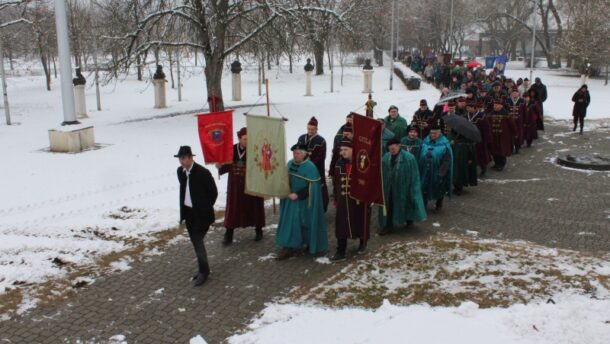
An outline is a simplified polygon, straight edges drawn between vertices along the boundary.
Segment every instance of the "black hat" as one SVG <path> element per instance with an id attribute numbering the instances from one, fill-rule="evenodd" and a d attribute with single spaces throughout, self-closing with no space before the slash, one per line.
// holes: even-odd
<path id="1" fill-rule="evenodd" d="M 180 146 L 178 153 L 175 155 L 173 156 L 178 158 L 184 156 L 196 156 L 193 154 L 190 146 Z"/>
<path id="2" fill-rule="evenodd" d="M 407 132 L 409 132 L 413 130 L 420 132 L 419 131 L 419 127 L 417 125 L 413 124 L 412 124 L 407 127 Z"/>
<path id="3" fill-rule="evenodd" d="M 441 130 L 441 126 L 437 123 L 436 122 L 434 123 L 430 126 L 430 131 Z"/>
<path id="4" fill-rule="evenodd" d="M 344 138 L 340 141 L 339 146 L 340 147 L 348 147 L 352 148 L 353 147 L 352 140 L 351 140 L 347 138 Z"/>
<path id="5" fill-rule="evenodd" d="M 352 132 L 353 134 L 353 129 L 352 125 L 345 125 L 343 128 L 343 132 Z"/>
<path id="6" fill-rule="evenodd" d="M 386 144 L 387 147 L 390 147 L 388 146 L 395 144 L 399 144 L 400 146 L 400 140 L 398 138 L 394 137 L 390 139 L 389 139 Z"/>
<path id="7" fill-rule="evenodd" d="M 420 102 L 420 106 L 427 106 L 427 102 L 426 99 L 421 99 Z"/>
<path id="8" fill-rule="evenodd" d="M 308 150 L 308 146 L 306 144 L 296 143 L 291 147 L 291 151 L 297 150 L 301 150 L 307 152 Z"/>

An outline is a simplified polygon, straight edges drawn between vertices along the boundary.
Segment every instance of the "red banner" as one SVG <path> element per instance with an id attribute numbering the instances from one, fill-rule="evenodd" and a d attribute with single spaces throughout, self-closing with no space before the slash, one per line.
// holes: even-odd
<path id="1" fill-rule="evenodd" d="M 382 173 L 382 124 L 377 120 L 366 117 L 358 114 L 354 114 L 353 119 L 353 163 L 352 174 L 350 182 L 350 192 L 351 196 L 365 203 L 384 204 Z"/>
<path id="2" fill-rule="evenodd" d="M 233 160 L 233 138 L 232 109 L 227 111 L 207 113 L 197 115 L 198 121 L 198 131 L 205 161 L 206 164 L 215 163 L 225 163 Z"/>

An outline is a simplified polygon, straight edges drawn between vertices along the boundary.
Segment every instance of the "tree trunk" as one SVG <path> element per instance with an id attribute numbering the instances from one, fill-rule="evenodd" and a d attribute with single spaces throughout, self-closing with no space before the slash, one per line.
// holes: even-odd
<path id="1" fill-rule="evenodd" d="M 209 55 L 204 54 L 206 63 L 205 70 L 207 93 L 208 99 L 213 95 L 219 98 L 219 101 L 216 105 L 216 110 L 220 111 L 224 110 L 223 98 L 221 84 L 224 59 L 217 53 Z M 212 105 L 213 104 L 209 103 L 210 110 L 212 109 Z"/>
<path id="2" fill-rule="evenodd" d="M 270 54 L 269 51 L 266 55 L 267 69 L 270 70 L 271 70 L 271 61 Z"/>
<path id="3" fill-rule="evenodd" d="M 605 81 L 604 85 L 607 86 L 609 81 L 609 65 L 607 64 L 606 66 Z"/>
<path id="4" fill-rule="evenodd" d="M 169 60 L 170 78 L 171 84 L 171 88 L 174 89 L 175 87 L 173 72 L 173 61 L 172 56 L 171 49 L 167 51 L 167 52 Z"/>
<path id="5" fill-rule="evenodd" d="M 41 52 L 40 57 L 44 72 L 45 76 L 46 86 L 47 91 L 51 91 L 51 78 L 50 71 L 48 67 L 48 58 L 45 54 Z"/>
<path id="6" fill-rule="evenodd" d="M 382 50 L 378 48 L 374 48 L 374 59 L 379 67 L 383 66 L 383 52 Z"/>
<path id="7" fill-rule="evenodd" d="M 142 81 L 143 79 L 142 70 L 142 66 L 141 61 L 140 54 L 137 54 L 136 57 L 136 61 L 137 79 L 138 81 Z"/>
<path id="8" fill-rule="evenodd" d="M 324 59 L 323 61 L 324 55 L 324 44 L 323 42 L 319 40 L 315 40 L 313 46 L 314 53 L 315 67 L 315 75 L 320 75 L 324 74 Z"/>
<path id="9" fill-rule="evenodd" d="M 292 55 L 289 51 L 288 55 L 289 61 L 289 73 L 292 74 L 293 72 L 293 62 Z"/>

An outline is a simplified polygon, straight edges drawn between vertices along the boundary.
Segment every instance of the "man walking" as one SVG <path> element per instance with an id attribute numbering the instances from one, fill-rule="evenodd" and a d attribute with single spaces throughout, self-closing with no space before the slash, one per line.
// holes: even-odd
<path id="1" fill-rule="evenodd" d="M 380 210 L 379 217 L 379 224 L 381 228 L 379 235 L 381 236 L 389 234 L 394 230 L 394 226 L 399 226 L 405 224 L 409 226 L 415 221 L 423 221 L 426 217 L 425 206 L 422 195 L 418 164 L 416 158 L 410 153 L 402 149 L 399 139 L 393 138 L 387 144 L 390 151 L 383 156 L 382 165 L 383 183 L 386 213 Z"/>
<path id="2" fill-rule="evenodd" d="M 218 195 L 217 189 L 213 178 L 210 172 L 204 167 L 194 162 L 193 156 L 190 146 L 181 146 L 178 152 L 174 157 L 179 158 L 180 166 L 177 170 L 177 174 L 180 186 L 180 223 L 185 220 L 187 230 L 195 251 L 198 263 L 198 273 L 192 276 L 196 287 L 206 282 L 210 273 L 206 250 L 204 244 L 204 238 L 208 230 L 210 225 L 214 222 L 215 218 L 213 207 Z"/>
<path id="3" fill-rule="evenodd" d="M 235 228 L 242 228 L 251 226 L 255 228 L 255 241 L 260 241 L 263 237 L 263 233 L 262 229 L 265 225 L 264 198 L 249 195 L 245 193 L 246 157 L 247 137 L 247 128 L 243 127 L 237 133 L 239 142 L 233 146 L 233 159 L 232 163 L 221 165 L 217 165 L 220 175 L 227 173 L 229 174 L 227 185 L 227 198 L 224 224 L 226 229 L 223 242 L 224 246 L 232 244 L 234 231 Z"/>
<path id="4" fill-rule="evenodd" d="M 435 212 L 442 210 L 444 196 L 447 195 L 451 196 L 451 183 L 453 176 L 453 156 L 450 144 L 446 137 L 441 132 L 440 127 L 435 125 L 431 129 L 429 136 L 425 138 L 420 155 L 420 174 L 422 191 L 424 199 L 424 204 L 431 200 L 435 200 Z"/>
<path id="5" fill-rule="evenodd" d="M 307 157 L 307 146 L 296 144 L 291 148 L 294 157 L 287 163 L 290 186 L 290 193 L 280 201 L 280 214 L 276 237 L 276 243 L 281 249 L 277 259 L 282 260 L 288 259 L 295 254 L 303 252 L 304 247 L 313 255 L 318 255 L 327 251 L 328 245 L 327 232 L 321 192 L 321 177 L 316 167 Z"/>
<path id="6" fill-rule="evenodd" d="M 309 159 L 316 167 L 321 177 L 322 177 L 321 182 L 324 211 L 326 212 L 329 199 L 329 195 L 326 183 L 325 174 L 325 163 L 327 147 L 325 139 L 318 134 L 318 120 L 312 116 L 307 125 L 307 133 L 302 135 L 298 139 L 298 144 L 306 146 L 309 158 Z"/>
<path id="7" fill-rule="evenodd" d="M 576 131 L 578 122 L 580 125 L 580 134 L 583 135 L 584 119 L 586 115 L 587 108 L 591 101 L 589 92 L 588 91 L 587 85 L 582 85 L 577 92 L 573 95 L 572 100 L 574 102 L 573 113 L 573 121 L 574 125 L 573 127 L 573 131 Z"/>
<path id="8" fill-rule="evenodd" d="M 362 202 L 351 197 L 350 186 L 351 174 L 353 166 L 352 159 L 353 152 L 351 139 L 344 138 L 340 143 L 340 153 L 341 157 L 336 163 L 333 181 L 334 191 L 334 203 L 336 210 L 335 235 L 337 239 L 337 250 L 335 255 L 330 258 L 331 261 L 340 261 L 346 258 L 347 239 L 359 239 L 358 253 L 364 253 L 370 236 L 370 209 L 369 204 Z"/>

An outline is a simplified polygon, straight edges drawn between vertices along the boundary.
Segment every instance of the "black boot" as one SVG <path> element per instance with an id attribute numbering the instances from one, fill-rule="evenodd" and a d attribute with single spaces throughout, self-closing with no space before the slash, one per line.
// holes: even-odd
<path id="1" fill-rule="evenodd" d="M 481 170 L 480 177 L 486 176 L 485 175 L 487 170 L 487 166 L 481 166 Z"/>
<path id="2" fill-rule="evenodd" d="M 335 262 L 345 260 L 346 258 L 347 239 L 337 239 L 337 250 L 335 255 L 330 258 L 330 262 L 331 261 Z"/>
<path id="3" fill-rule="evenodd" d="M 359 248 L 358 246 L 357 254 L 364 254 L 366 250 L 367 246 L 367 242 L 364 239 L 360 239 Z"/>
<path id="4" fill-rule="evenodd" d="M 227 228 L 224 235 L 224 239 L 222 243 L 223 245 L 227 246 L 232 244 L 233 243 L 233 239 L 234 229 L 231 229 Z"/>
<path id="5" fill-rule="evenodd" d="M 577 128 L 577 124 L 575 123 L 573 127 L 573 132 L 575 132 Z"/>
<path id="6" fill-rule="evenodd" d="M 255 237 L 254 241 L 256 241 L 257 242 L 262 240 L 263 238 L 263 233 L 262 228 L 258 227 L 256 227 L 255 230 Z"/>
<path id="7" fill-rule="evenodd" d="M 580 135 L 583 135 L 583 127 L 581 127 L 580 130 Z"/>

